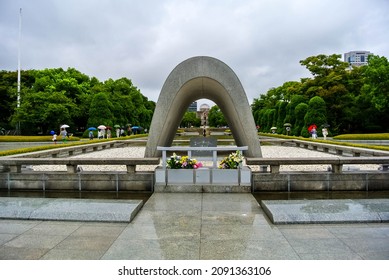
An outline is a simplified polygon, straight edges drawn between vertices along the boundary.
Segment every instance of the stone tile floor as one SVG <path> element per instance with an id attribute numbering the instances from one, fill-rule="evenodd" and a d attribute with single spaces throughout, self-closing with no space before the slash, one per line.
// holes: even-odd
<path id="1" fill-rule="evenodd" d="M 133 220 L 129 223 L 73 222 L 30 220 L 0 220 L 0 259 L 6 260 L 69 259 L 107 260 L 144 259 L 148 260 L 169 259 L 193 260 L 242 259 L 293 260 L 297 259 L 320 260 L 352 259 L 389 260 L 389 223 L 313 224 L 273 225 L 251 194 L 179 193 L 154 193 Z"/>

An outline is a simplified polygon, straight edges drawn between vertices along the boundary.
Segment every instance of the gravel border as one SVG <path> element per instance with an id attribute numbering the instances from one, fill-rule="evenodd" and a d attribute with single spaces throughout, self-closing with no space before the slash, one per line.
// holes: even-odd
<path id="1" fill-rule="evenodd" d="M 292 158 L 311 157 L 337 157 L 337 155 L 294 147 L 274 146 L 261 146 L 262 152 L 264 158 L 273 158 L 288 157 Z M 95 152 L 73 156 L 75 158 L 140 158 L 144 157 L 145 147 L 135 147 L 118 148 L 113 148 Z M 280 166 L 280 171 L 327 171 L 330 165 L 319 165 L 284 165 Z M 125 166 L 103 165 L 83 165 L 81 167 L 83 171 L 125 171 L 127 170 Z M 58 165 L 42 165 L 32 167 L 34 171 L 66 171 L 66 167 Z M 355 171 L 358 170 L 378 170 L 380 165 L 369 164 L 371 165 L 356 165 L 344 166 L 344 168 Z M 146 165 L 142 166 L 137 166 L 136 171 L 153 171 L 159 165 Z M 259 166 L 250 166 L 252 171 L 259 171 Z M 204 162 L 204 165 L 209 166 L 213 163 L 211 162 Z"/>

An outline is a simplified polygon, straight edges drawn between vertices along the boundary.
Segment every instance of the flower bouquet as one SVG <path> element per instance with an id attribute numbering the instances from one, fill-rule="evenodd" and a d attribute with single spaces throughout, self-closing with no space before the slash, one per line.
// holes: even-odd
<path id="1" fill-rule="evenodd" d="M 200 162 L 199 162 L 195 159 L 190 158 L 187 156 L 179 156 L 174 153 L 173 154 L 167 161 L 167 167 L 171 169 L 196 169 L 201 167 L 204 165 Z"/>
<path id="2" fill-rule="evenodd" d="M 243 161 L 243 156 L 241 152 L 242 151 L 237 151 L 234 153 L 232 153 L 226 157 L 220 162 L 219 167 L 221 169 L 239 169 Z"/>

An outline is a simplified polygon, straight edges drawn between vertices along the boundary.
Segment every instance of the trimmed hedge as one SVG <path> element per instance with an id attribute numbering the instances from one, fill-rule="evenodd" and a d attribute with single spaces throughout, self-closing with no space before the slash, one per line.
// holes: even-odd
<path id="1" fill-rule="evenodd" d="M 119 139 L 122 140 L 126 140 L 134 138 L 139 138 L 147 136 L 147 134 L 136 134 L 138 135 L 133 135 L 125 137 L 110 139 L 105 139 L 85 140 L 71 143 L 67 141 L 67 144 L 62 144 L 62 142 L 58 140 L 58 144 L 54 145 L 54 144 L 38 146 L 33 147 L 16 149 L 10 150 L 0 151 L 0 157 L 3 156 L 8 156 L 18 154 L 47 150 L 60 148 L 67 147 L 83 145 L 94 143 L 106 142 Z M 32 142 L 34 141 L 30 141 L 28 142 Z M 50 140 L 51 142 L 51 137 Z"/>
<path id="2" fill-rule="evenodd" d="M 389 140 L 389 133 L 374 133 L 372 134 L 344 134 L 333 137 L 333 139 L 346 140 Z"/>
<path id="3" fill-rule="evenodd" d="M 260 133 L 260 135 L 268 136 L 276 138 L 289 139 L 303 140 L 304 141 L 318 142 L 337 145 L 354 147 L 361 148 L 374 149 L 378 150 L 389 151 L 389 146 L 372 145 L 364 144 L 352 143 L 336 141 L 307 138 L 301 137 L 283 135 L 275 134 L 264 133 Z M 357 140 L 361 140 L 363 139 L 361 138 Z M 367 140 L 368 139 L 364 139 L 362 140 Z M 358 139 L 354 139 L 352 140 L 356 140 Z M 372 140 L 374 139 L 370 139 L 368 140 Z"/>
<path id="4" fill-rule="evenodd" d="M 0 136 L 0 142 L 52 142 L 52 135 L 40 136 L 10 136 L 6 135 L 8 136 Z M 78 141 L 81 139 L 78 137 L 72 136 L 68 138 L 67 141 Z M 57 138 L 58 142 L 61 141 L 61 137 L 57 135 Z"/>

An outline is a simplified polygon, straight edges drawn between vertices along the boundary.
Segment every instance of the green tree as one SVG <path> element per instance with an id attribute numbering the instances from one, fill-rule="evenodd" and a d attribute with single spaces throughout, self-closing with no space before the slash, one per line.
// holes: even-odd
<path id="1" fill-rule="evenodd" d="M 308 105 L 305 103 L 301 103 L 296 106 L 294 111 L 295 113 L 295 122 L 293 126 L 292 127 L 292 134 L 296 136 L 300 136 L 301 135 L 307 137 L 308 137 L 308 132 L 306 131 L 304 118 L 306 113 L 308 110 Z"/>
<path id="2" fill-rule="evenodd" d="M 369 56 L 369 63 L 367 68 L 365 72 L 365 83 L 362 89 L 364 93 L 368 95 L 371 99 L 372 103 L 379 112 L 389 112 L 389 63 L 386 57 L 375 56 L 371 55 L 373 56 Z"/>
<path id="3" fill-rule="evenodd" d="M 287 104 L 286 109 L 286 114 L 285 116 L 284 123 L 289 123 L 293 125 L 294 125 L 295 121 L 296 121 L 295 108 L 298 104 L 307 102 L 306 101 L 306 99 L 304 96 L 300 95 L 293 95 L 290 102 Z"/>
<path id="4" fill-rule="evenodd" d="M 51 130 L 58 131 L 60 125 L 65 123 L 71 126 L 73 125 L 70 112 L 75 110 L 75 106 L 69 98 L 58 92 L 50 92 L 45 91 L 41 92 L 29 92 L 23 95 L 23 101 L 13 117 L 13 124 L 20 123 L 23 131 L 28 134 L 37 134 L 35 133 L 47 134 Z"/>
<path id="5" fill-rule="evenodd" d="M 215 105 L 211 107 L 208 114 L 208 121 L 209 125 L 213 127 L 226 126 L 228 125 L 227 121 L 225 119 L 224 115 L 220 109 L 217 105 Z"/>
<path id="6" fill-rule="evenodd" d="M 325 124 L 327 124 L 326 105 L 324 100 L 320 97 L 318 96 L 314 96 L 316 97 L 311 98 L 308 104 L 308 108 L 306 113 L 304 117 L 305 128 L 309 127 L 309 125 L 314 124 L 316 124 L 318 128 Z M 304 137 L 307 134 L 303 134 Z"/>
<path id="7" fill-rule="evenodd" d="M 102 92 L 94 95 L 91 102 L 91 106 L 89 112 L 88 126 L 97 126 L 101 125 L 112 126 L 114 125 L 113 120 L 114 120 L 114 116 L 112 112 L 114 108 L 109 98 L 108 94 Z"/>
<path id="8" fill-rule="evenodd" d="M 180 125 L 182 127 L 200 127 L 201 123 L 201 122 L 200 118 L 197 117 L 196 112 L 190 112 L 186 111 L 184 115 Z"/>

